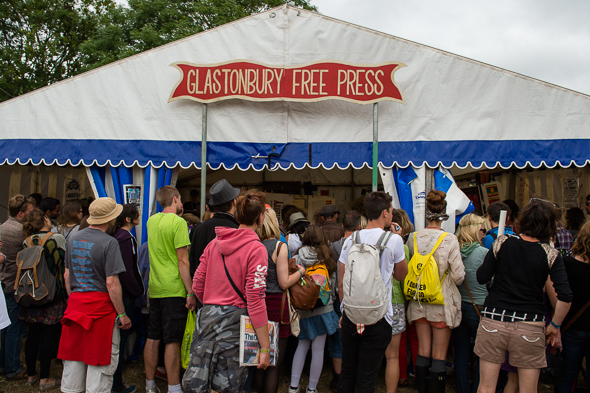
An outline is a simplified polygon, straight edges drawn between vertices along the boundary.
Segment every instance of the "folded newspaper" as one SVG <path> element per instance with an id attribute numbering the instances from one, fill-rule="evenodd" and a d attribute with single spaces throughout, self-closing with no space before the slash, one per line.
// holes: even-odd
<path id="1" fill-rule="evenodd" d="M 254 329 L 249 316 L 242 315 L 240 323 L 240 343 L 239 352 L 240 366 L 257 366 L 259 363 L 259 352 L 260 346 Z M 270 366 L 276 366 L 278 353 L 278 323 L 270 321 L 268 322 L 270 345 Z"/>

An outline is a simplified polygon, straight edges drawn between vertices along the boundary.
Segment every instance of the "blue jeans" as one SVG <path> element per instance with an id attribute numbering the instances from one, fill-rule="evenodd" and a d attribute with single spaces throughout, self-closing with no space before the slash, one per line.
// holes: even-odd
<path id="1" fill-rule="evenodd" d="M 462 302 L 461 306 L 462 316 L 461 324 L 456 328 L 452 330 L 452 334 L 455 354 L 455 363 L 454 368 L 456 388 L 456 393 L 475 393 L 479 384 L 479 363 L 478 358 L 473 351 L 476 335 L 480 320 L 471 302 Z M 473 380 L 473 386 L 470 388 L 469 379 L 469 372 L 472 355 L 474 359 Z"/>
<path id="2" fill-rule="evenodd" d="M 19 307 L 14 297 L 13 292 L 4 293 L 6 302 L 7 310 L 11 323 L 8 327 L 4 328 L 1 332 L 0 365 L 0 369 L 4 369 L 7 377 L 11 378 L 24 371 L 20 364 L 20 358 L 22 342 L 26 328 L 26 326 L 18 317 L 19 311 Z"/>
<path id="3" fill-rule="evenodd" d="M 563 350 L 562 354 L 565 361 L 565 365 L 566 369 L 565 374 L 565 379 L 563 383 L 555 386 L 554 393 L 570 393 L 576 381 L 584 355 L 586 358 L 587 363 L 590 359 L 590 332 L 572 329 L 568 329 L 562 336 L 562 340 Z M 587 378 L 590 378 L 590 369 L 586 367 Z"/>

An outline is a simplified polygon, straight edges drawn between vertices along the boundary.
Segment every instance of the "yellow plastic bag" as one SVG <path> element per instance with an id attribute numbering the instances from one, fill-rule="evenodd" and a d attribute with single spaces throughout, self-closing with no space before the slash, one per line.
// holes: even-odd
<path id="1" fill-rule="evenodd" d="M 189 364 L 190 358 L 190 349 L 192 341 L 193 335 L 196 325 L 196 311 L 189 311 L 187 317 L 186 325 L 181 346 L 181 356 L 182 368 L 187 369 Z"/>
<path id="2" fill-rule="evenodd" d="M 416 235 L 414 232 L 414 253 L 409 263 L 408 269 L 408 273 L 404 281 L 404 293 L 407 299 L 416 301 L 420 303 L 444 305 L 444 299 L 441 285 L 447 275 L 446 271 L 443 276 L 439 281 L 438 266 L 433 254 L 446 236 L 446 232 L 442 234 L 429 254 L 425 255 L 419 254 L 417 248 Z"/>

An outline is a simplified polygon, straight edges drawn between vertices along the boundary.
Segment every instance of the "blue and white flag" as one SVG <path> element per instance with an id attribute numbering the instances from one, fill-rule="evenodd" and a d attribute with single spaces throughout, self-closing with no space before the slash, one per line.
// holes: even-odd
<path id="1" fill-rule="evenodd" d="M 405 168 L 394 167 L 389 169 L 381 168 L 380 172 L 385 191 L 392 196 L 394 208 L 400 208 L 406 211 L 416 230 L 422 230 L 425 226 L 426 195 L 425 182 L 425 166 L 416 168 L 411 165 Z M 464 215 L 474 210 L 474 206 L 469 199 L 457 186 L 450 172 L 444 168 L 439 168 L 434 171 L 434 183 L 435 189 L 446 192 L 447 209 L 446 213 L 450 216 L 448 221 L 443 222 L 442 227 L 446 231 L 454 234 L 456 222 Z"/>
<path id="2" fill-rule="evenodd" d="M 154 168 L 151 164 L 144 168 L 140 168 L 139 166 L 129 167 L 122 165 L 115 167 L 108 165 L 101 167 L 95 165 L 86 168 L 87 174 L 94 192 L 95 198 L 104 197 L 109 197 L 115 200 L 119 204 L 125 204 L 124 189 L 123 185 L 140 185 L 141 201 L 139 210 L 141 214 L 141 224 L 134 228 L 135 234 L 139 244 L 144 244 L 147 240 L 147 230 L 146 225 L 147 221 L 151 215 L 162 211 L 162 208 L 156 200 L 155 194 L 158 189 L 165 185 L 170 185 L 175 186 L 179 169 L 170 169 L 163 165 L 159 168 Z"/>
<path id="3" fill-rule="evenodd" d="M 456 184 L 452 175 L 446 168 L 438 167 L 434 172 L 435 189 L 445 192 L 446 194 L 447 207 L 446 212 L 449 216 L 448 220 L 443 222 L 442 227 L 445 231 L 453 233 L 455 232 L 455 227 L 463 216 L 471 212 L 475 209 L 473 204 L 466 195 Z"/>

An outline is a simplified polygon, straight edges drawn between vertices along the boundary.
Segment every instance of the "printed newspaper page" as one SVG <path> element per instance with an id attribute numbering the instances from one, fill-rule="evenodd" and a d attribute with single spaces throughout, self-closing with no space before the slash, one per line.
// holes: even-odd
<path id="1" fill-rule="evenodd" d="M 240 332 L 240 346 L 239 350 L 240 366 L 257 366 L 259 362 L 259 354 L 258 350 L 260 346 L 249 316 L 241 315 Z M 278 351 L 278 323 L 276 322 L 268 321 L 270 344 L 270 366 L 276 366 Z"/>

